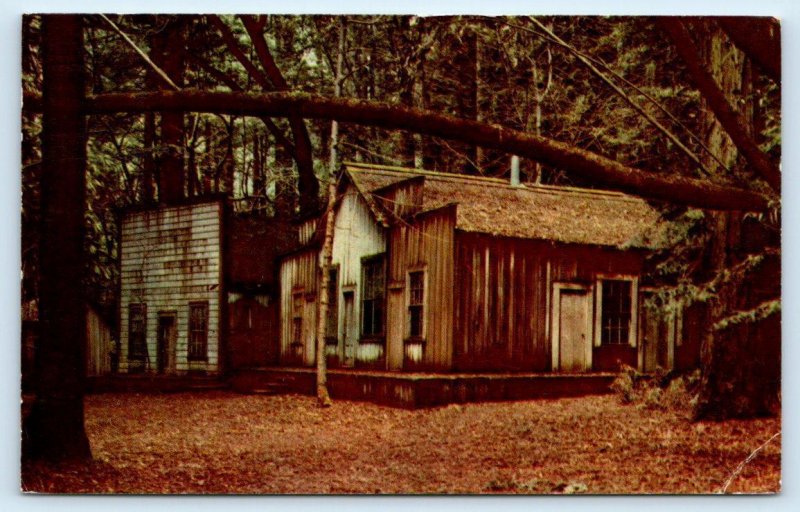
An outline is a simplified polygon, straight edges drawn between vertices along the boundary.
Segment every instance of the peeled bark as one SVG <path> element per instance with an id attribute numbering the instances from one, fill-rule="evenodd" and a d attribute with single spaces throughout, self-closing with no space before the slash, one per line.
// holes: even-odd
<path id="1" fill-rule="evenodd" d="M 92 458 L 84 426 L 83 401 L 86 340 L 85 318 L 86 314 L 85 299 L 82 294 L 85 265 L 83 250 L 84 235 L 86 142 L 86 130 L 82 104 L 84 92 L 82 19 L 77 15 L 42 15 L 43 88 L 41 204 L 39 311 L 40 335 L 36 349 L 36 396 L 31 412 L 23 426 L 23 457 L 53 460 Z"/>
<path id="2" fill-rule="evenodd" d="M 668 176 L 631 167 L 591 152 L 541 136 L 511 129 L 498 125 L 461 119 L 450 116 L 398 106 L 360 100 L 321 97 L 300 93 L 227 93 L 185 90 L 178 92 L 104 94 L 88 98 L 84 112 L 88 114 L 105 114 L 117 112 L 139 112 L 163 110 L 274 117 L 292 114 L 307 118 L 330 119 L 392 129 L 402 129 L 424 134 L 455 139 L 517 155 L 552 166 L 562 168 L 603 188 L 624 192 L 650 199 L 714 210 L 764 211 L 769 204 L 769 198 L 755 191 L 714 184 L 708 181 L 677 176 Z M 26 108 L 36 109 L 36 96 L 26 95 Z"/>

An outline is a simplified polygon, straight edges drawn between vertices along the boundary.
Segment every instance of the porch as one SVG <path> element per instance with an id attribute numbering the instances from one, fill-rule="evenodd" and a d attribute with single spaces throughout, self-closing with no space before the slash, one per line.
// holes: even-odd
<path id="1" fill-rule="evenodd" d="M 395 407 L 410 408 L 432 407 L 454 403 L 525 400 L 541 398 L 570 397 L 610 393 L 610 385 L 616 377 L 615 373 L 409 373 L 354 369 L 328 369 L 328 389 L 333 399 L 367 401 Z M 240 370 L 229 379 L 232 390 L 248 393 L 297 393 L 311 395 L 315 393 L 315 368 L 302 368 L 271 367 Z"/>

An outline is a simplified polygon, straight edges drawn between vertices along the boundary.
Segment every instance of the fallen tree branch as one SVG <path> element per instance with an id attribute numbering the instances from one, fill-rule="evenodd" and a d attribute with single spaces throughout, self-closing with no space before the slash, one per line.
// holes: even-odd
<path id="1" fill-rule="evenodd" d="M 558 141 L 494 124 L 462 119 L 451 116 L 400 106 L 362 100 L 324 97 L 295 92 L 247 93 L 184 90 L 179 92 L 115 93 L 87 97 L 84 106 L 85 114 L 106 114 L 122 112 L 173 111 L 219 113 L 245 116 L 298 117 L 331 120 L 374 126 L 390 130 L 397 129 L 457 140 L 514 154 L 568 171 L 606 189 L 620 191 L 659 201 L 716 210 L 763 211 L 770 205 L 770 199 L 759 192 L 715 184 L 709 181 L 672 175 L 668 176 L 631 167 L 597 154 Z M 41 103 L 40 95 L 26 94 L 24 108 L 35 110 Z"/>

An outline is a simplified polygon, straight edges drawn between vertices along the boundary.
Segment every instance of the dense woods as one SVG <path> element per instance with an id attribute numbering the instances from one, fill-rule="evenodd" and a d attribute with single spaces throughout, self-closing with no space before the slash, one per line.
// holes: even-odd
<path id="1" fill-rule="evenodd" d="M 651 200 L 674 225 L 665 248 L 650 260 L 653 284 L 668 285 L 652 301 L 662 306 L 704 303 L 707 313 L 697 417 L 721 418 L 775 413 L 779 404 L 780 336 L 780 85 L 779 28 L 775 19 L 750 19 L 746 31 L 738 19 L 573 17 L 259 16 L 30 16 L 22 18 L 22 77 L 27 106 L 22 113 L 22 301 L 38 299 L 44 339 L 42 369 L 53 369 L 58 358 L 79 357 L 80 341 L 56 335 L 71 329 L 59 323 L 69 290 L 83 290 L 82 299 L 114 310 L 119 256 L 117 210 L 137 203 L 166 203 L 223 192 L 232 196 L 236 210 L 298 218 L 318 213 L 328 204 L 328 186 L 335 160 L 411 166 L 438 171 L 507 178 L 512 154 L 520 156 L 523 182 L 622 190 Z M 38 396 L 51 398 L 45 418 L 67 412 L 80 424 L 80 364 L 39 384 Z M 86 454 L 84 446 L 62 456 Z"/>

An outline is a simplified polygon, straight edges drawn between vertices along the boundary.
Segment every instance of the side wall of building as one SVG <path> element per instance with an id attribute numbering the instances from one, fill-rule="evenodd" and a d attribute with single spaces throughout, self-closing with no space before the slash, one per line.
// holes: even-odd
<path id="1" fill-rule="evenodd" d="M 203 371 L 214 374 L 221 371 L 220 345 L 223 281 L 222 227 L 223 203 L 217 202 L 175 206 L 129 213 L 122 221 L 121 231 L 120 350 L 120 372 L 135 371 L 181 373 L 189 371 Z M 207 306 L 206 357 L 189 358 L 190 308 Z M 146 339 L 144 359 L 134 361 L 129 358 L 131 325 L 129 316 L 132 306 L 144 311 Z M 164 340 L 165 347 L 159 347 L 159 326 L 168 339 Z M 159 368 L 159 353 L 166 355 Z M 173 319 L 171 332 L 168 325 L 170 315 Z"/>
<path id="2" fill-rule="evenodd" d="M 595 304 L 595 286 L 599 276 L 639 276 L 641 269 L 641 254 L 629 251 L 621 251 L 584 246 L 571 246 L 535 241 L 503 238 L 456 231 L 454 334 L 454 369 L 468 371 L 547 371 L 552 369 L 551 337 L 554 283 L 566 283 L 584 288 L 591 304 Z M 617 347 L 591 347 L 593 370 L 612 370 L 620 361 L 637 366 L 637 348 L 622 345 Z M 597 308 L 591 307 L 590 320 L 593 327 Z M 587 342 L 591 342 L 592 334 L 587 332 Z"/>
<path id="3" fill-rule="evenodd" d="M 452 367 L 453 341 L 454 253 L 454 229 L 457 209 L 453 206 L 427 213 L 411 223 L 400 223 L 391 230 L 390 238 L 387 311 L 387 348 L 389 369 L 419 369 L 446 370 Z M 422 277 L 422 313 L 421 334 L 412 337 L 410 321 L 411 296 L 409 291 L 411 274 Z"/>

